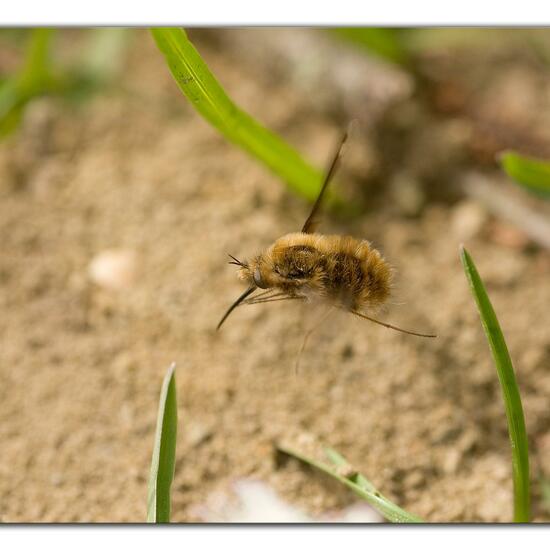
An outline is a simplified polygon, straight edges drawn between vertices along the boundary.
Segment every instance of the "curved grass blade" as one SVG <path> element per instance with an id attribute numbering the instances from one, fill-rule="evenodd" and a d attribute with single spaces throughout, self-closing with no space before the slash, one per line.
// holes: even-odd
<path id="1" fill-rule="evenodd" d="M 288 144 L 235 105 L 227 95 L 187 36 L 183 29 L 175 28 L 156 28 L 151 30 L 153 36 L 181 90 L 198 112 L 228 139 L 244 149 L 267 166 L 285 181 L 292 190 L 311 201 L 315 200 L 320 189 L 323 178 L 321 172 L 310 165 Z"/>
<path id="2" fill-rule="evenodd" d="M 147 523 L 166 523 L 170 521 L 170 490 L 174 474 L 175 462 L 175 454 L 177 430 L 177 409 L 175 379 L 175 364 L 172 364 L 164 378 L 160 398 L 155 439 L 148 490 L 147 515 Z"/>
<path id="3" fill-rule="evenodd" d="M 505 340 L 493 308 L 471 256 L 462 246 L 460 253 L 463 266 L 478 308 L 484 330 L 486 334 L 496 368 L 503 395 L 512 450 L 512 457 L 514 488 L 514 522 L 528 522 L 530 517 L 529 461 L 528 452 L 528 444 L 523 410 L 517 382 Z"/>
<path id="4" fill-rule="evenodd" d="M 538 195 L 548 199 L 550 198 L 550 162 L 546 162 L 538 159 L 524 156 L 512 151 L 505 151 L 499 157 L 500 164 L 506 173 L 514 180 L 530 191 Z"/>
<path id="5" fill-rule="evenodd" d="M 331 466 L 305 456 L 294 450 L 284 447 L 277 447 L 280 451 L 301 461 L 327 474 L 345 485 L 366 501 L 378 511 L 384 517 L 391 522 L 396 523 L 420 523 L 424 521 L 417 516 L 407 512 L 395 504 L 390 501 L 379 492 L 375 488 L 365 477 L 358 473 L 352 472 L 348 475 L 341 475 L 337 469 L 351 468 L 349 464 L 335 451 L 331 449 L 324 449 L 328 457 L 335 466 Z"/>

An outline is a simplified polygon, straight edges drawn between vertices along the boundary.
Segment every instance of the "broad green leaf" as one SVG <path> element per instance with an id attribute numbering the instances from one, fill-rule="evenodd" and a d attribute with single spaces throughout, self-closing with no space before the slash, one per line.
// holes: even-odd
<path id="1" fill-rule="evenodd" d="M 152 459 L 148 491 L 147 514 L 147 523 L 166 523 L 170 521 L 170 492 L 174 475 L 177 428 L 177 408 L 175 378 L 175 364 L 172 364 L 164 379 L 161 391 Z"/>
<path id="2" fill-rule="evenodd" d="M 348 487 L 377 510 L 379 511 L 381 515 L 391 522 L 398 523 L 420 523 L 424 521 L 417 516 L 407 512 L 389 500 L 378 491 L 375 488 L 363 475 L 353 472 L 347 461 L 332 449 L 325 449 L 325 453 L 334 466 L 331 466 L 305 456 L 294 450 L 284 447 L 279 447 L 279 450 L 311 466 L 316 468 L 332 477 Z M 349 475 L 343 475 L 337 471 L 347 468 L 350 470 Z"/>
<path id="3" fill-rule="evenodd" d="M 513 367 L 504 337 L 491 303 L 472 259 L 468 252 L 462 246 L 461 251 L 461 258 L 466 276 L 475 299 L 483 327 L 487 337 L 497 372 L 503 395 L 512 450 L 512 458 L 514 489 L 514 522 L 528 522 L 530 517 L 530 496 L 528 443 L 521 399 Z"/>
<path id="4" fill-rule="evenodd" d="M 550 162 L 524 156 L 512 151 L 506 151 L 500 155 L 499 159 L 502 166 L 505 171 L 512 179 L 538 195 L 546 198 L 550 198 Z"/>
<path id="5" fill-rule="evenodd" d="M 156 28 L 151 30 L 158 47 L 165 57 L 172 74 L 181 90 L 198 112 L 229 140 L 245 150 L 268 167 L 285 181 L 293 191 L 312 201 L 316 199 L 322 182 L 322 174 L 308 163 L 290 146 L 277 135 L 263 126 L 233 103 L 192 44 L 183 29 L 175 28 Z"/>

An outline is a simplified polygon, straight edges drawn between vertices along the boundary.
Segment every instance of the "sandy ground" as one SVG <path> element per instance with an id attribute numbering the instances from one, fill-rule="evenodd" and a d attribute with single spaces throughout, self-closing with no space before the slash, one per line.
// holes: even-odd
<path id="1" fill-rule="evenodd" d="M 493 217 L 461 194 L 447 177 L 476 162 L 493 171 L 482 153 L 490 146 L 476 134 L 460 132 L 472 112 L 485 114 L 490 90 L 524 70 L 540 95 L 550 91 L 550 81 L 522 58 L 515 64 L 506 57 L 478 87 L 478 107 L 449 114 L 423 114 L 416 94 L 381 113 L 375 131 L 355 140 L 342 169 L 342 189 L 366 198 L 363 216 L 349 219 L 325 216 L 321 230 L 370 239 L 396 269 L 396 289 L 383 318 L 408 328 L 439 333 L 436 340 L 413 338 L 335 312 L 311 338 L 296 375 L 295 362 L 304 334 L 317 312 L 289 303 L 240 308 L 219 334 L 214 331 L 220 316 L 242 288 L 226 258 L 229 252 L 240 258 L 254 254 L 282 234 L 299 229 L 308 212 L 308 204 L 290 193 L 274 176 L 224 140 L 196 114 L 179 93 L 150 37 L 140 30 L 129 60 L 132 70 L 117 87 L 78 109 L 48 98 L 31 104 L 20 132 L 0 147 L 0 442 L 0 520 L 7 522 L 139 522 L 145 519 L 147 483 L 161 380 L 170 362 L 176 361 L 180 423 L 173 500 L 173 521 L 201 521 L 198 507 L 240 478 L 265 480 L 281 497 L 314 517 L 335 511 L 357 500 L 346 489 L 275 451 L 275 443 L 287 440 L 296 445 L 320 441 L 337 449 L 396 503 L 430 521 L 509 521 L 513 515 L 510 449 L 498 380 L 458 256 L 459 242 L 465 242 L 477 263 L 505 332 L 521 388 L 531 446 L 535 520 L 550 519 L 541 499 L 540 480 L 550 475 L 550 334 L 550 254 L 529 243 L 519 230 Z M 283 135 L 313 161 L 324 165 L 344 120 L 315 107 L 284 80 L 261 77 L 262 67 L 239 63 L 217 43 L 196 33 L 198 45 L 230 94 L 245 108 Z M 89 279 L 90 262 L 100 253 L 113 249 L 135 255 L 135 268 L 121 290 L 104 288 Z M 545 146 L 545 118 L 535 114 L 532 134 Z M 471 56 L 462 62 L 478 74 L 487 60 Z M 417 198 L 418 208 L 406 211 Z"/>

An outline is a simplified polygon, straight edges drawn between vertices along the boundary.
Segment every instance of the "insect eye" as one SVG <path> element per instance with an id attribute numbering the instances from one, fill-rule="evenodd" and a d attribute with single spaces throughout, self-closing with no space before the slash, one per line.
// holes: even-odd
<path id="1" fill-rule="evenodd" d="M 267 288 L 262 278 L 261 273 L 259 267 L 256 267 L 253 274 L 253 278 L 255 283 L 257 287 L 264 289 Z"/>

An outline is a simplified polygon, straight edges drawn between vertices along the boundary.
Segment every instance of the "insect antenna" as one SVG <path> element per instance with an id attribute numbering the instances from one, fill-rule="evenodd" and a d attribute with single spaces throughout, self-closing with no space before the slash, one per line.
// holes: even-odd
<path id="1" fill-rule="evenodd" d="M 333 176 L 341 156 L 342 150 L 348 136 L 348 131 L 346 130 L 343 134 L 338 144 L 337 148 L 325 177 L 319 194 L 312 208 L 311 212 L 302 229 L 302 233 L 313 233 L 318 225 L 317 215 L 325 192 Z"/>
<path id="2" fill-rule="evenodd" d="M 233 310 L 251 294 L 258 288 L 255 286 L 251 286 L 234 302 L 226 312 L 218 324 L 216 330 L 219 330 L 222 325 L 227 318 Z"/>
<path id="3" fill-rule="evenodd" d="M 350 312 L 357 316 L 372 322 L 391 329 L 404 333 L 416 336 L 428 338 L 434 338 L 438 336 L 435 334 L 427 334 L 419 333 L 400 328 L 391 324 L 384 322 L 378 320 L 353 310 Z"/>

